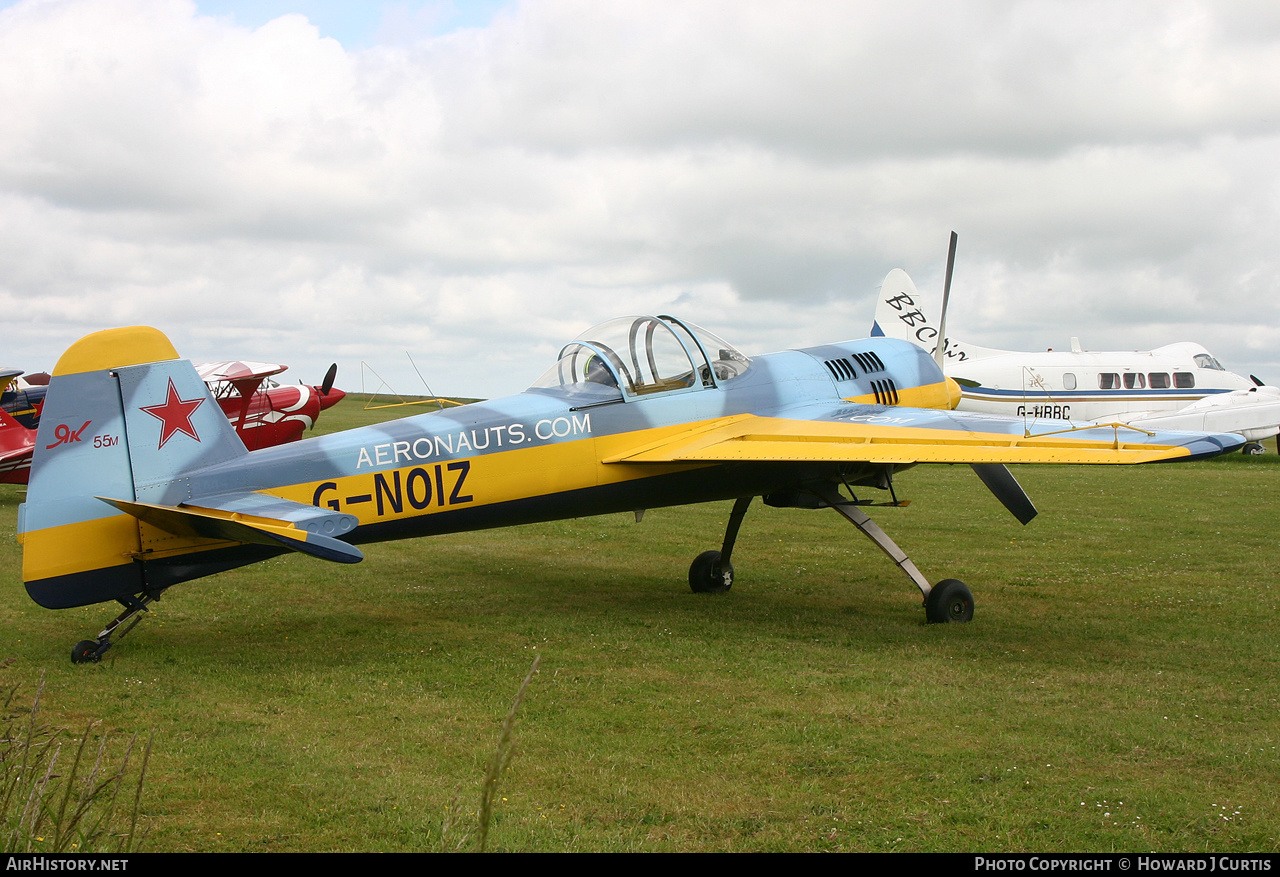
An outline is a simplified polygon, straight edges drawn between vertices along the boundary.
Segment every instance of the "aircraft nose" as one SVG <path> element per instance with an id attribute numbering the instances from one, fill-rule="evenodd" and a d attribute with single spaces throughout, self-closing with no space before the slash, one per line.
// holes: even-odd
<path id="1" fill-rule="evenodd" d="M 962 393 L 960 385 L 951 377 L 946 377 L 945 381 L 949 402 L 948 408 L 955 411 L 961 399 Z"/>
<path id="2" fill-rule="evenodd" d="M 319 387 L 316 387 L 320 404 L 321 410 L 325 410 L 345 398 L 346 392 L 333 386 L 327 394 L 322 393 Z"/>

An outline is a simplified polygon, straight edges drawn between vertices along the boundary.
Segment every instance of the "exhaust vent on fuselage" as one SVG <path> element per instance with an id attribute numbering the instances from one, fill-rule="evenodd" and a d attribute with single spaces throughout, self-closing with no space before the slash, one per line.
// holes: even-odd
<path id="1" fill-rule="evenodd" d="M 837 382 L 857 379 L 857 374 L 847 357 L 830 360 L 826 360 L 824 364 Z"/>
<path id="2" fill-rule="evenodd" d="M 865 373 L 885 371 L 885 366 L 876 353 L 870 352 L 868 353 L 854 353 L 850 355 L 857 361 Z"/>
<path id="3" fill-rule="evenodd" d="M 874 380 L 870 382 L 875 395 L 877 404 L 886 405 L 896 405 L 899 401 L 899 396 L 894 382 L 891 378 L 884 380 Z"/>

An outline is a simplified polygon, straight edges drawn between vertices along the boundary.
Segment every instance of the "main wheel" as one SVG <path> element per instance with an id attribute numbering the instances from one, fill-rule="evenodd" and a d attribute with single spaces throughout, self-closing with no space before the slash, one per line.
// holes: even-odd
<path id="1" fill-rule="evenodd" d="M 1241 449 L 1241 452 L 1246 455 L 1253 456 L 1261 455 L 1264 453 L 1264 449 L 1260 442 L 1246 442 Z"/>
<path id="2" fill-rule="evenodd" d="M 689 572 L 689 584 L 694 593 L 719 593 L 727 591 L 732 587 L 734 570 L 731 564 L 721 564 L 721 551 L 709 550 L 699 555 L 692 563 Z"/>
<path id="3" fill-rule="evenodd" d="M 974 611 L 974 603 L 972 594 L 965 584 L 956 579 L 948 579 L 940 582 L 932 588 L 926 602 L 926 616 L 929 623 L 967 622 L 972 619 Z"/>
<path id="4" fill-rule="evenodd" d="M 99 644 L 97 641 L 84 640 L 76 643 L 71 652 L 71 659 L 74 664 L 91 663 L 96 663 L 100 661 L 101 657 L 98 652 Z"/>

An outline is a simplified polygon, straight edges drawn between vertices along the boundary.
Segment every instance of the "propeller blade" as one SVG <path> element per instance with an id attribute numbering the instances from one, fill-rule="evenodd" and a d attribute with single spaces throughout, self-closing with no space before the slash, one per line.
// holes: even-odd
<path id="1" fill-rule="evenodd" d="M 953 230 L 950 237 L 949 252 L 945 277 L 943 297 L 938 329 L 938 339 L 935 349 L 935 359 L 939 368 L 943 369 L 946 339 L 945 328 L 949 297 L 955 259 L 958 236 Z"/>
<path id="2" fill-rule="evenodd" d="M 983 483 L 1004 506 L 1024 525 L 1034 518 L 1038 513 L 1029 497 L 1005 465 L 996 463 L 976 464 L 970 465 Z"/>
<path id="3" fill-rule="evenodd" d="M 327 396 L 332 388 L 336 378 L 338 368 L 336 362 L 329 367 L 319 388 L 321 396 Z"/>
<path id="4" fill-rule="evenodd" d="M 1250 378 L 1256 386 L 1264 386 L 1264 383 L 1256 376 L 1251 374 Z"/>

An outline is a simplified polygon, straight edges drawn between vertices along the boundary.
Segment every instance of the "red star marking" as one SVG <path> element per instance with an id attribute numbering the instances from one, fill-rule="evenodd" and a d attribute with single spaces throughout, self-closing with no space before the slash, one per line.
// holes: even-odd
<path id="1" fill-rule="evenodd" d="M 182 432 L 199 442 L 200 438 L 191 422 L 191 415 L 206 401 L 204 397 L 191 400 L 181 400 L 172 380 L 169 378 L 166 402 L 159 405 L 139 407 L 141 410 L 158 419 L 162 422 L 160 439 L 158 449 L 163 447 L 176 432 Z"/>

